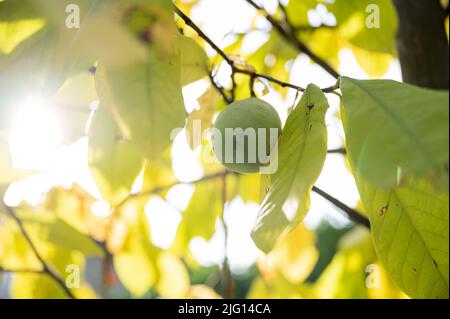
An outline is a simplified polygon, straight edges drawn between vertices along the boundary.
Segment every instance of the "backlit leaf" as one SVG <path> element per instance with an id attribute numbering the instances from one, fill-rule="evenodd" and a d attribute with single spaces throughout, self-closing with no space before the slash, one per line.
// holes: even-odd
<path id="1" fill-rule="evenodd" d="M 183 86 L 191 83 L 201 79 L 208 75 L 208 57 L 202 47 L 194 40 L 190 38 L 186 37 L 180 37 L 180 41 L 181 63 L 181 83 Z"/>
<path id="2" fill-rule="evenodd" d="M 387 190 L 371 185 L 360 177 L 357 179 L 359 191 L 365 208 L 371 222 L 373 239 L 379 258 L 395 283 L 409 296 L 415 298 L 448 298 L 449 294 L 449 207 L 448 194 L 438 194 L 427 182 L 419 181 L 408 181 L 390 190 Z"/>
<path id="3" fill-rule="evenodd" d="M 442 188 L 448 188 L 449 136 L 448 138 L 449 120 L 448 91 L 436 91 L 424 89 L 388 80 L 361 81 L 343 77 L 341 83 L 345 115 L 347 124 L 346 137 L 349 156 L 356 170 L 370 182 L 383 187 L 395 185 L 404 177 L 413 176 L 417 178 L 427 178 Z"/>
<path id="4" fill-rule="evenodd" d="M 143 165 L 143 158 L 136 146 L 123 138 L 120 133 L 118 127 L 104 107 L 100 106 L 93 117 L 92 124 L 89 131 L 89 166 L 95 181 L 103 197 L 113 205 L 118 203 L 126 197 L 130 192 L 134 182 L 142 169 Z"/>
<path id="5" fill-rule="evenodd" d="M 397 28 L 397 15 L 391 1 L 387 0 L 379 0 L 375 2 L 371 0 L 338 0 L 326 4 L 329 11 L 333 13 L 336 18 L 339 29 L 339 33 L 351 43 L 363 49 L 376 52 L 390 53 L 391 54 L 395 52 L 395 35 Z M 379 18 L 379 24 L 376 23 L 378 18 Z"/>
<path id="6" fill-rule="evenodd" d="M 293 283 L 301 283 L 306 279 L 313 269 L 318 259 L 318 252 L 315 246 L 315 242 L 316 240 L 314 232 L 310 231 L 302 224 L 300 224 L 285 237 L 279 241 L 272 251 L 258 262 L 260 271 L 268 280 L 277 271 L 281 272 L 283 276 Z"/>
<path id="7" fill-rule="evenodd" d="M 168 56 L 162 56 L 152 48 L 148 53 L 148 58 L 147 62 L 134 63 L 125 67 L 101 63 L 97 69 L 96 78 L 96 83 L 101 103 L 108 107 L 114 115 L 125 137 L 131 139 L 148 159 L 152 160 L 157 158 L 170 145 L 173 129 L 185 127 L 185 112 L 180 80 L 180 52 L 174 52 Z"/>
<path id="8" fill-rule="evenodd" d="M 150 230 L 146 217 L 143 210 L 144 206 L 142 201 L 134 201 L 124 206 L 121 212 L 121 217 L 117 222 L 122 222 L 126 230 L 123 246 L 114 254 L 114 266 L 121 281 L 130 292 L 136 296 L 142 296 L 157 282 L 159 274 L 157 266 L 157 259 L 159 252 L 151 243 Z"/>
<path id="9" fill-rule="evenodd" d="M 310 205 L 310 191 L 321 171 L 325 160 L 327 148 L 327 131 L 324 120 L 325 114 L 329 106 L 326 97 L 316 85 L 309 85 L 296 108 L 291 113 L 284 128 L 279 142 L 278 169 L 272 177 L 270 189 L 260 208 L 256 225 L 253 230 L 252 237 L 259 248 L 266 252 L 270 251 L 279 237 L 301 222 L 309 209 Z"/>

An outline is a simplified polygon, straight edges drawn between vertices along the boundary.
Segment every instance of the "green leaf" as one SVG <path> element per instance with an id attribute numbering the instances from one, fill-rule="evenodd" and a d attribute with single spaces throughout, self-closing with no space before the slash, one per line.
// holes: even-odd
<path id="1" fill-rule="evenodd" d="M 310 206 L 310 192 L 313 185 L 320 174 L 326 157 L 327 149 L 327 131 L 324 120 L 326 112 L 329 106 L 326 97 L 316 85 L 309 85 L 304 93 L 300 102 L 290 115 L 287 121 L 279 143 L 279 154 L 278 169 L 273 175 L 270 189 L 260 208 L 256 225 L 253 230 L 252 236 L 257 246 L 265 252 L 270 251 L 280 236 L 302 221 Z"/>
<path id="2" fill-rule="evenodd" d="M 352 44 L 368 51 L 380 52 L 393 54 L 395 51 L 395 35 L 397 28 L 397 14 L 390 0 L 379 0 L 375 2 L 371 0 L 337 0 L 333 2 L 326 4 L 328 10 L 335 15 L 341 36 L 348 40 Z M 368 27 L 373 25 L 366 22 L 374 22 L 371 18 L 373 13 L 379 15 L 379 27 Z M 372 10 L 377 7 L 378 13 Z"/>
<path id="3" fill-rule="evenodd" d="M 290 0 L 286 8 L 287 15 L 289 20 L 294 26 L 301 27 L 305 27 L 309 26 L 308 11 L 315 9 L 318 3 L 318 0 Z"/>
<path id="4" fill-rule="evenodd" d="M 148 52 L 147 61 L 130 64 L 126 66 L 119 66 L 107 63 L 100 63 L 96 73 L 96 82 L 98 93 L 101 103 L 108 106 L 117 121 L 122 132 L 137 145 L 145 156 L 150 160 L 157 159 L 169 145 L 171 141 L 173 129 L 185 127 L 185 112 L 180 79 L 181 75 L 179 50 L 175 50 L 168 55 L 164 55 L 153 47 Z"/>
<path id="5" fill-rule="evenodd" d="M 181 59 L 181 84 L 184 86 L 191 83 L 201 79 L 208 75 L 208 57 L 203 49 L 196 41 L 192 39 L 187 37 L 181 36 L 179 41 L 180 45 Z"/>
<path id="6" fill-rule="evenodd" d="M 360 177 L 357 177 L 357 182 L 362 201 L 371 221 L 373 240 L 379 257 L 394 282 L 407 294 L 413 298 L 449 298 L 449 206 L 448 193 L 442 194 L 437 193 L 429 183 L 422 181 L 416 181 L 410 180 L 390 190 L 386 190 L 372 185 Z"/>
<path id="7" fill-rule="evenodd" d="M 89 132 L 89 166 L 95 181 L 104 199 L 108 201 L 113 205 L 118 203 L 126 197 L 130 192 L 134 182 L 141 171 L 143 166 L 144 159 L 135 145 L 123 138 L 116 124 L 103 106 L 100 106 L 94 115 Z"/>
<path id="8" fill-rule="evenodd" d="M 424 89 L 388 80 L 363 81 L 342 77 L 341 84 L 345 114 L 347 123 L 346 137 L 349 156 L 357 171 L 373 184 L 384 187 L 395 185 L 401 178 L 411 176 L 418 178 L 429 178 L 436 185 L 448 189 L 449 137 L 448 139 L 449 121 L 448 91 L 442 92 Z"/>
<path id="9" fill-rule="evenodd" d="M 350 158 L 351 165 L 363 205 L 371 224 L 372 235 L 376 251 L 384 267 L 396 285 L 412 298 L 448 298 L 449 281 L 449 202 L 448 191 L 444 193 L 437 192 L 429 181 L 410 178 L 404 178 L 400 184 L 390 188 L 382 188 L 372 183 L 361 174 Z M 348 132 L 347 114 L 341 112 L 345 131 Z"/>

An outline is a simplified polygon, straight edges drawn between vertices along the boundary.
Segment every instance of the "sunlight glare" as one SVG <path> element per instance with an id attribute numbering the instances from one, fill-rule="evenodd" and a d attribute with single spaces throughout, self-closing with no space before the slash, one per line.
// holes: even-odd
<path id="1" fill-rule="evenodd" d="M 154 245 L 163 249 L 168 249 L 172 244 L 175 238 L 178 226 L 181 221 L 181 214 L 173 207 L 158 196 L 152 196 L 145 206 L 145 213 L 150 226 L 151 238 Z"/>
<path id="2" fill-rule="evenodd" d="M 94 202 L 91 206 L 91 211 L 93 215 L 100 218 L 107 217 L 111 215 L 111 208 L 108 202 L 107 202 L 103 200 L 101 200 Z"/>
<path id="3" fill-rule="evenodd" d="M 57 117 L 37 98 L 29 97 L 16 106 L 17 111 L 13 119 L 9 141 L 9 146 L 13 163 L 16 168 L 44 171 L 50 166 L 52 158 L 63 139 L 63 131 Z"/>

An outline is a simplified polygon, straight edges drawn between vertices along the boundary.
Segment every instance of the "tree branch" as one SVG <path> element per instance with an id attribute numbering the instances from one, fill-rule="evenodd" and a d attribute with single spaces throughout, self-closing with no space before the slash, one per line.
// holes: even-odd
<path id="1" fill-rule="evenodd" d="M 196 184 L 215 179 L 219 178 L 223 178 L 229 175 L 234 175 L 238 176 L 241 174 L 226 170 L 221 172 L 209 175 L 207 175 L 200 179 L 192 182 L 175 182 L 168 185 L 154 188 L 150 190 L 135 194 L 131 194 L 120 203 L 116 207 L 116 209 L 124 205 L 129 201 L 134 198 L 138 198 L 142 196 L 148 196 L 153 194 L 157 194 L 161 192 L 171 188 L 177 185 L 186 184 Z M 359 212 L 345 204 L 319 188 L 314 186 L 312 190 L 342 210 L 348 218 L 355 222 L 367 227 L 370 228 L 370 224 L 368 219 L 363 215 Z"/>
<path id="2" fill-rule="evenodd" d="M 314 26 L 306 25 L 292 26 L 292 31 L 297 32 L 312 31 L 320 29 L 336 29 L 336 26 L 332 26 L 323 24 L 322 25 Z"/>
<path id="3" fill-rule="evenodd" d="M 14 269 L 4 268 L 0 266 L 0 273 L 10 273 L 27 274 L 42 274 L 45 272 L 42 270 L 24 269 Z"/>
<path id="4" fill-rule="evenodd" d="M 252 0 L 244 0 L 248 3 L 258 11 L 263 13 L 265 18 L 271 23 L 274 28 L 285 40 L 296 48 L 301 52 L 305 54 L 313 61 L 322 67 L 326 71 L 335 78 L 338 79 L 340 75 L 336 70 L 324 60 L 318 56 L 313 52 L 302 42 L 295 36 L 293 28 L 290 24 L 286 17 L 283 23 L 289 27 L 285 28 L 282 24 L 269 14 L 261 7 Z"/>
<path id="5" fill-rule="evenodd" d="M 424 0 L 420 1 L 396 0 L 392 0 L 393 4 L 396 9 L 398 15 L 399 25 L 396 38 L 398 54 L 404 82 L 427 88 L 445 90 L 449 90 L 449 49 L 448 40 L 445 29 L 445 25 L 446 15 L 439 0 Z"/>
<path id="6" fill-rule="evenodd" d="M 228 249 L 228 240 L 229 234 L 228 227 L 225 221 L 225 217 L 224 217 L 227 198 L 227 194 L 226 189 L 227 191 L 226 174 L 221 177 L 222 181 L 222 212 L 220 218 L 224 228 L 224 258 L 222 268 L 222 274 L 223 296 L 226 299 L 233 299 L 235 294 L 234 293 L 235 285 L 230 268 L 227 251 Z"/>
<path id="7" fill-rule="evenodd" d="M 319 188 L 315 186 L 311 190 L 330 202 L 341 210 L 346 214 L 349 219 L 370 229 L 370 222 L 367 217 L 366 217 L 354 209 L 348 206 L 332 196 Z"/>
<path id="8" fill-rule="evenodd" d="M 224 88 L 218 83 L 216 81 L 212 73 L 210 71 L 209 75 L 210 81 L 212 85 L 220 94 L 225 101 L 229 104 L 233 102 L 233 100 L 229 97 L 227 96 L 225 88 Z"/>
<path id="9" fill-rule="evenodd" d="M 75 299 L 75 297 L 68 287 L 65 285 L 64 281 L 51 266 L 45 260 L 41 255 L 37 249 L 31 238 L 25 228 L 21 220 L 16 214 L 12 208 L 4 204 L 7 212 L 10 216 L 17 224 L 22 235 L 43 267 L 42 270 L 32 272 L 37 273 L 41 273 L 46 274 L 53 279 L 56 284 L 66 293 L 69 298 Z M 18 270 L 18 272 L 26 272 Z M 13 272 L 12 270 L 8 272 Z M 27 272 L 31 271 L 26 271 Z"/>
<path id="10" fill-rule="evenodd" d="M 210 73 L 210 79 L 212 80 L 212 84 L 216 87 L 227 102 L 234 100 L 234 95 L 233 93 L 236 86 L 236 82 L 234 80 L 234 74 L 244 74 L 250 76 L 253 81 L 256 78 L 264 79 L 270 82 L 278 85 L 285 88 L 290 88 L 299 91 L 304 92 L 305 88 L 286 82 L 277 79 L 271 76 L 264 74 L 259 73 L 255 71 L 239 67 L 232 58 L 231 58 L 210 39 L 189 17 L 178 8 L 179 7 L 174 6 L 174 10 L 177 15 L 184 21 L 186 25 L 193 29 L 213 50 L 217 52 L 218 55 L 222 57 L 225 62 L 231 67 L 232 71 L 233 86 L 232 91 L 231 97 L 224 96 L 224 92 L 223 88 L 219 86 L 214 80 Z M 335 85 L 321 89 L 325 93 L 332 93 L 340 87 L 336 83 Z"/>

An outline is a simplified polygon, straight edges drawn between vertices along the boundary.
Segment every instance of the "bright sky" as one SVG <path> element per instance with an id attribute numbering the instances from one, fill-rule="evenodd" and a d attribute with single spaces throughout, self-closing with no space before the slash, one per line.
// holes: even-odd
<path id="1" fill-rule="evenodd" d="M 5 196 L 6 204 L 14 206 L 25 200 L 32 204 L 39 204 L 43 199 L 45 194 L 51 187 L 59 185 L 68 187 L 77 182 L 99 200 L 91 209 L 95 215 L 106 215 L 109 209 L 108 204 L 103 201 L 91 177 L 87 164 L 87 138 L 82 138 L 71 146 L 61 145 L 63 123 L 58 122 L 58 118 L 36 100 L 29 99 L 24 101 L 17 100 L 17 112 L 9 139 L 14 165 L 21 168 L 34 169 L 42 172 L 38 175 L 12 184 Z M 201 0 L 199 5 L 192 11 L 192 17 L 214 41 L 224 47 L 233 39 L 225 36 L 231 32 L 245 32 L 250 29 L 255 10 L 242 0 Z M 229 229 L 228 247 L 227 252 L 231 266 L 234 271 L 242 271 L 256 260 L 260 254 L 250 238 L 250 231 L 255 220 L 258 209 L 258 204 L 245 204 L 238 197 L 226 206 L 225 218 Z M 195 186 L 181 185 L 171 189 L 168 194 L 167 202 L 157 195 L 150 198 L 146 206 L 146 214 L 150 222 L 153 242 L 159 247 L 168 248 L 171 244 L 182 215 L 181 211 L 187 206 Z M 342 155 L 329 155 L 322 173 L 316 185 L 349 205 L 356 205 L 359 197 L 352 177 L 348 172 Z M 184 181 L 191 181 L 200 178 L 203 172 L 195 153 L 190 150 L 182 132 L 174 141 L 173 156 L 174 160 L 173 167 L 177 177 Z M 196 258 L 202 265 L 220 264 L 224 257 L 224 232 L 221 224 L 217 222 L 217 233 L 209 242 L 196 237 L 189 246 Z M 319 67 L 310 63 L 309 57 L 300 55 L 293 64 L 290 81 L 295 84 L 305 86 L 310 82 L 323 87 L 333 85 L 335 80 Z M 312 194 L 312 206 L 305 222 L 311 228 L 316 227 L 322 218 L 326 218 L 340 227 L 348 222 L 332 205 L 315 194 Z M 336 117 L 338 109 L 338 98 L 333 95 L 328 95 L 332 107 L 326 118 L 329 131 L 329 148 L 341 147 L 342 129 Z M 350 50 L 342 50 L 340 54 L 341 66 L 340 73 L 357 78 L 367 78 L 367 75 L 359 66 Z M 262 98 L 274 105 L 283 120 L 286 118 L 287 108 L 293 104 L 295 93 L 291 92 L 285 102 L 274 90 Z M 191 111 L 198 105 L 196 100 L 207 87 L 206 81 L 200 81 L 184 89 L 186 108 Z M 244 42 L 244 52 L 251 52 L 268 39 L 260 32 L 252 32 Z M 316 11 L 310 12 L 309 17 L 312 23 L 317 23 L 317 19 L 334 19 L 320 6 Z M 399 63 L 394 61 L 384 77 L 401 81 Z M 269 12 L 275 10 L 276 0 L 260 1 Z M 219 73 L 219 80 L 225 85 L 229 79 L 226 68 Z M 258 28 L 267 29 L 270 25 L 262 18 L 255 21 Z M 136 191 L 140 187 L 137 182 Z"/>

